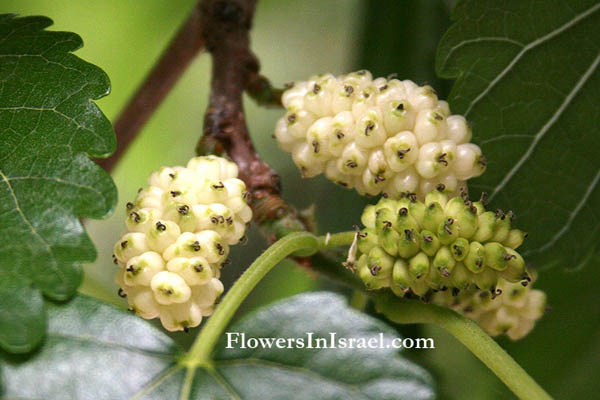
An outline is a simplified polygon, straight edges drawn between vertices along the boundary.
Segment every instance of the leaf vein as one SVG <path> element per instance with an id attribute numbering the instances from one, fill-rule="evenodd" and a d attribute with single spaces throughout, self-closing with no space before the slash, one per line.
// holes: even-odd
<path id="1" fill-rule="evenodd" d="M 505 68 L 501 73 L 497 75 L 479 95 L 469 103 L 467 110 L 463 113 L 466 118 L 472 109 L 481 99 L 487 95 L 490 91 L 514 66 L 527 52 L 541 44 L 559 35 L 574 26 L 581 21 L 595 12 L 600 9 L 600 3 L 596 4 L 585 11 L 575 16 L 573 19 L 554 30 L 526 45 Z"/>
<path id="2" fill-rule="evenodd" d="M 522 48 L 526 45 L 516 40 L 511 39 L 507 37 L 480 37 L 474 39 L 464 40 L 452 47 L 448 52 L 442 64 L 444 66 L 451 57 L 455 51 L 462 47 L 473 43 L 484 42 L 504 42 L 508 43 L 513 44 Z"/>
<path id="3" fill-rule="evenodd" d="M 570 228 L 574 220 L 587 202 L 597 185 L 600 180 L 600 169 L 596 174 L 590 185 L 588 187 L 584 195 L 574 210 L 570 213 L 567 222 L 563 226 L 560 231 L 555 234 L 552 239 L 542 246 L 537 249 L 532 250 L 526 253 L 526 255 L 532 253 L 541 252 L 553 246 Z"/>
<path id="4" fill-rule="evenodd" d="M 480 142 L 481 147 L 482 146 L 492 142 L 501 141 L 507 139 L 531 139 L 532 135 L 518 134 L 504 134 L 506 135 L 501 135 L 489 138 L 489 139 Z"/>
<path id="5" fill-rule="evenodd" d="M 215 361 L 215 364 L 219 365 L 227 364 L 232 365 L 247 364 L 261 366 L 277 367 L 291 372 L 304 374 L 330 383 L 334 385 L 350 391 L 360 396 L 355 398 L 369 399 L 370 398 L 361 392 L 359 387 L 347 383 L 336 381 L 330 378 L 316 372 L 303 367 L 293 366 L 274 361 L 255 358 L 242 358 L 240 359 L 232 359 Z"/>
<path id="6" fill-rule="evenodd" d="M 136 393 L 131 397 L 131 400 L 142 399 L 146 395 L 151 392 L 161 384 L 165 380 L 170 376 L 175 373 L 182 368 L 179 364 L 175 364 L 162 371 L 159 375 L 152 379 L 146 384 Z"/>
<path id="7" fill-rule="evenodd" d="M 524 154 L 505 176 L 502 180 L 495 188 L 489 198 L 490 202 L 495 197 L 497 193 L 501 191 L 521 167 L 530 157 L 539 142 L 554 124 L 557 121 L 576 95 L 595 71 L 600 61 L 600 52 L 598 55 L 583 75 L 557 110 L 553 114 L 551 117 L 535 135 L 532 142 Z"/>
<path id="8" fill-rule="evenodd" d="M 73 118 L 59 111 L 54 108 L 32 107 L 22 106 L 17 107 L 0 107 L 0 111 L 18 111 L 22 110 L 41 111 L 50 111 L 62 117 L 77 126 L 77 128 L 81 129 L 90 133 L 95 137 L 101 140 L 100 136 L 95 132 L 93 130 L 82 125 L 77 121 Z"/>
<path id="9" fill-rule="evenodd" d="M 5 174 L 0 170 L 0 175 L 5 182 L 15 205 L 15 209 L 19 214 L 23 220 L 30 229 L 34 236 L 37 237 L 47 250 L 49 254 L 48 256 L 51 262 L 51 266 L 61 280 L 65 281 L 65 278 L 62 272 L 58 267 L 57 263 L 53 255 L 51 247 L 47 241 L 39 233 L 31 223 L 24 213 L 20 207 L 19 202 L 9 181 Z"/>
<path id="10" fill-rule="evenodd" d="M 24 180 L 41 180 L 54 181 L 58 183 L 67 185 L 91 191 L 99 195 L 102 199 L 106 200 L 104 194 L 100 191 L 91 186 L 84 185 L 69 181 L 59 178 L 55 177 L 37 176 L 20 176 L 18 177 L 11 177 L 7 178 L 7 181 Z"/>
<path id="11" fill-rule="evenodd" d="M 232 400 L 240 400 L 242 399 L 241 395 L 237 392 L 233 386 L 218 370 L 214 369 L 207 370 L 213 377 L 221 387 L 222 386 L 225 390 L 230 396 Z"/>
<path id="12" fill-rule="evenodd" d="M 130 351 L 165 360 L 174 361 L 175 357 L 173 354 L 139 348 L 129 345 L 116 342 L 100 340 L 93 337 L 94 336 L 70 334 L 48 331 L 48 337 L 52 337 L 86 343 L 89 343 L 101 346 Z"/>

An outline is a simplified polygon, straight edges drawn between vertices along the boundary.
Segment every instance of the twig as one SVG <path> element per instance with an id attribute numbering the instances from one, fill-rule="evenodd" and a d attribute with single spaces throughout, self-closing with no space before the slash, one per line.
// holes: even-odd
<path id="1" fill-rule="evenodd" d="M 307 230 L 307 226 L 295 210 L 280 198 L 280 179 L 276 172 L 260 159 L 252 144 L 245 119 L 242 98 L 244 88 L 250 88 L 255 98 L 260 98 L 270 104 L 279 102 L 280 91 L 274 90 L 265 78 L 259 75 L 259 62 L 249 48 L 249 33 L 252 23 L 256 0 L 206 0 L 201 4 L 202 14 L 201 23 L 204 28 L 204 34 L 207 50 L 212 54 L 212 76 L 210 102 L 205 115 L 204 134 L 197 147 L 197 154 L 211 154 L 227 155 L 239 166 L 240 178 L 246 182 L 247 189 L 253 198 L 254 219 L 268 235 L 270 240 L 274 240 L 292 231 Z"/>
<path id="2" fill-rule="evenodd" d="M 260 105 L 266 107 L 283 107 L 281 101 L 281 97 L 284 91 L 285 90 L 273 87 L 267 78 L 259 74 L 255 74 L 254 76 L 251 76 L 246 86 L 246 93 L 255 101 Z"/>
<path id="3" fill-rule="evenodd" d="M 204 38 L 202 34 L 201 15 L 201 0 L 195 7 L 188 18 L 163 53 L 157 63 L 133 96 L 119 116 L 114 126 L 117 136 L 117 147 L 115 153 L 109 158 L 97 160 L 98 164 L 108 171 L 112 169 L 141 129 L 155 111 L 196 56 L 204 47 Z"/>
<path id="4" fill-rule="evenodd" d="M 110 157 L 97 162 L 109 172 L 124 153 L 126 149 L 198 53 L 205 48 L 213 55 L 213 70 L 210 103 L 206 113 L 204 135 L 197 147 L 198 154 L 214 153 L 228 156 L 239 165 L 241 179 L 245 181 L 249 192 L 253 197 L 253 206 L 255 219 L 272 242 L 292 231 L 310 230 L 310 224 L 280 197 L 280 185 L 279 176 L 259 158 L 251 142 L 245 120 L 242 99 L 244 90 L 262 106 L 281 106 L 281 89 L 274 88 L 266 78 L 259 74 L 259 62 L 249 49 L 249 36 L 256 0 L 200 0 L 157 63 L 120 115 L 115 125 L 117 136 L 117 151 Z"/>
<path id="5" fill-rule="evenodd" d="M 117 147 L 115 153 L 109 158 L 96 160 L 98 164 L 108 171 L 112 169 L 123 155 L 128 147 L 180 78 L 192 61 L 204 47 L 204 34 L 201 22 L 201 6 L 202 0 L 200 0 L 161 56 L 157 63 L 131 98 L 119 116 L 114 126 L 117 136 Z M 258 73 L 258 69 L 249 73 L 245 90 L 259 105 L 267 107 L 281 107 L 281 95 L 284 90 L 274 88 L 267 79 Z"/>

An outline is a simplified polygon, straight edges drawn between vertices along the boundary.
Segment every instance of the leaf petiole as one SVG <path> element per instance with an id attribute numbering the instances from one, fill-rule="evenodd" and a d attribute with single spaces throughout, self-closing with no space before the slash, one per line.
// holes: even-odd
<path id="1" fill-rule="evenodd" d="M 450 309 L 411 300 L 398 301 L 398 298 L 390 294 L 375 295 L 376 308 L 390 320 L 400 324 L 410 324 L 421 323 L 438 325 L 447 331 L 462 343 L 477 357 L 516 395 L 521 399 L 542 400 L 551 399 L 547 392 L 537 384 L 534 380 L 512 357 L 474 322 Z"/>

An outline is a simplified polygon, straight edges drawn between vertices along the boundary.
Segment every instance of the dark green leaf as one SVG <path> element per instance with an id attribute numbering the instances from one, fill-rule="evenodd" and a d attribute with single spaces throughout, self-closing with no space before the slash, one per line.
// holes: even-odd
<path id="1" fill-rule="evenodd" d="M 70 53 L 83 45 L 81 39 L 73 33 L 45 31 L 52 21 L 43 17 L 17 18 L 11 15 L 0 15 L 0 213 L 2 220 L 0 231 L 0 277 L 0 292 L 13 294 L 14 301 L 2 296 L 0 318 L 0 346 L 11 351 L 29 351 L 41 340 L 45 318 L 39 292 L 53 299 L 65 300 L 74 294 L 81 280 L 81 263 L 95 260 L 95 250 L 77 217 L 101 218 L 111 212 L 116 202 L 116 189 L 110 177 L 88 157 L 104 157 L 114 151 L 115 139 L 111 125 L 91 99 L 101 98 L 109 92 L 110 84 L 104 72 Z"/>
<path id="2" fill-rule="evenodd" d="M 16 355 L 2 354 L 3 361 L 0 374 L 3 378 L 4 392 L 0 392 L 1 396 L 28 399 L 126 399 L 141 389 L 153 379 L 167 373 L 176 375 L 175 359 L 179 350 L 168 336 L 138 317 L 84 296 L 78 296 L 66 305 L 48 304 L 49 326 L 45 341 L 40 349 L 28 355 Z"/>
<path id="3" fill-rule="evenodd" d="M 46 341 L 40 350 L 27 357 L 5 354 L 1 372 L 4 388 L 0 395 L 21 398 L 67 398 L 90 399 L 143 398 L 170 399 L 179 398 L 182 389 L 189 390 L 190 398 L 199 399 L 384 399 L 432 399 L 434 395 L 430 377 L 425 371 L 397 355 L 394 349 L 255 349 L 227 348 L 227 336 L 220 342 L 215 353 L 214 369 L 196 369 L 186 381 L 187 368 L 178 362 L 181 358 L 180 350 L 166 335 L 139 318 L 86 297 L 80 296 L 64 306 L 49 305 L 50 324 Z M 385 342 L 396 336 L 396 332 L 385 324 L 350 308 L 341 296 L 322 292 L 298 295 L 250 314 L 229 328 L 228 332 L 245 333 L 246 337 L 306 338 L 307 332 L 313 332 L 315 338 L 329 338 L 330 332 L 336 333 L 338 337 L 371 339 L 383 334 Z"/>
<path id="4" fill-rule="evenodd" d="M 600 149 L 600 110 L 598 106 L 600 87 L 598 68 L 600 61 L 600 3 L 596 0 L 543 1 L 515 0 L 499 2 L 494 0 L 475 1 L 463 0 L 458 3 L 453 13 L 454 23 L 438 47 L 437 62 L 438 73 L 444 77 L 458 77 L 449 98 L 453 112 L 464 114 L 473 124 L 474 141 L 481 146 L 488 160 L 488 169 L 482 177 L 470 183 L 470 187 L 488 191 L 494 207 L 514 210 L 519 219 L 518 225 L 530 233 L 524 248 L 526 256 L 537 266 L 561 265 L 567 268 L 580 268 L 599 251 L 600 218 L 597 208 L 600 203 L 600 159 L 597 154 Z"/>
<path id="5" fill-rule="evenodd" d="M 46 327 L 46 316 L 44 310 L 44 302 L 39 290 L 35 289 L 28 280 L 16 274 L 7 273 L 0 269 L 0 329 L 2 341 L 10 345 L 10 349 L 16 352 L 24 352 L 29 350 L 32 343 L 39 343 L 43 337 Z M 14 312 L 18 309 L 18 314 Z"/>
<path id="6" fill-rule="evenodd" d="M 450 87 L 450 82 L 439 79 L 436 75 L 434 66 L 436 47 L 441 37 L 450 25 L 449 8 L 446 0 L 429 0 L 425 1 L 403 0 L 387 1 L 371 0 L 365 3 L 364 22 L 360 38 L 362 42 L 359 60 L 357 67 L 367 69 L 372 72 L 374 77 L 386 76 L 396 73 L 399 79 L 409 79 L 421 84 L 427 83 L 434 87 L 440 96 L 445 97 Z"/>
<path id="7" fill-rule="evenodd" d="M 426 399 L 434 397 L 430 378 L 421 368 L 398 357 L 394 349 L 285 349 L 271 348 L 244 349 L 237 347 L 226 349 L 228 337 L 224 336 L 215 357 L 218 371 L 242 399 L 274 399 L 291 398 L 291 393 L 297 399 L 335 398 L 340 399 Z M 298 295 L 251 314 L 229 328 L 228 333 L 246 332 L 246 338 L 306 338 L 307 332 L 312 332 L 315 338 L 330 339 L 330 333 L 335 333 L 338 338 L 378 338 L 381 332 L 388 341 L 398 334 L 387 325 L 348 307 L 345 298 L 331 293 L 321 292 Z"/>

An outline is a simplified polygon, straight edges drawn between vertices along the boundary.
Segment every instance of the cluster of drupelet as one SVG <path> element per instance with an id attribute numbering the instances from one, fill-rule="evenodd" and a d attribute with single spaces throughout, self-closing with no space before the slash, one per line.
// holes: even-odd
<path id="1" fill-rule="evenodd" d="M 451 308 L 475 321 L 493 337 L 504 333 L 514 340 L 520 339 L 528 334 L 533 328 L 537 320 L 544 314 L 546 306 L 546 296 L 543 291 L 532 289 L 529 285 L 524 286 L 520 283 L 515 283 L 499 278 L 496 288 L 502 292 L 502 296 L 493 296 L 490 292 L 478 290 L 472 287 L 454 296 L 450 291 L 438 292 L 433 295 L 432 302 L 439 305 Z"/>
<path id="2" fill-rule="evenodd" d="M 449 198 L 441 187 L 426 195 L 423 203 L 415 195 L 409 194 L 397 200 L 383 198 L 375 205 L 367 206 L 361 219 L 365 228 L 357 232 L 357 273 L 369 289 L 389 288 L 398 296 L 415 295 L 428 300 L 433 297 L 440 304 L 454 307 L 479 322 L 490 334 L 507 333 L 513 338 L 521 337 L 531 329 L 535 320 L 541 316 L 545 305 L 545 298 L 542 292 L 530 289 L 531 278 L 523 258 L 516 250 L 522 243 L 527 234 L 511 226 L 512 213 L 486 211 L 483 201 L 471 202 L 466 195 Z"/>
<path id="3" fill-rule="evenodd" d="M 199 325 L 203 317 L 212 314 L 215 302 L 223 291 L 223 285 L 219 279 L 222 266 L 227 263 L 230 246 L 244 239 L 246 227 L 252 217 L 252 212 L 247 203 L 247 195 L 245 183 L 237 178 L 238 170 L 237 165 L 220 157 L 209 156 L 192 158 L 186 167 L 162 168 L 149 176 L 149 187 L 140 190 L 134 203 L 127 203 L 128 214 L 126 222 L 128 232 L 121 237 L 114 247 L 114 261 L 121 267 L 116 276 L 116 282 L 120 287 L 119 294 L 127 299 L 131 309 L 144 318 L 149 319 L 159 317 L 164 327 L 170 331 L 183 330 Z"/>
<path id="4" fill-rule="evenodd" d="M 451 115 L 447 102 L 439 100 L 431 86 L 418 86 L 413 81 L 381 78 L 373 79 L 369 71 L 359 71 L 335 78 L 332 74 L 315 76 L 307 81 L 297 82 L 282 95 L 282 102 L 287 112 L 276 124 L 274 135 L 282 149 L 290 153 L 303 176 L 310 177 L 323 173 L 331 180 L 341 185 L 355 189 L 361 194 L 376 195 L 382 193 L 395 199 L 405 192 L 415 193 L 420 199 L 442 183 L 447 193 L 457 195 L 468 179 L 481 175 L 486 168 L 486 161 L 479 147 L 471 142 L 471 130 L 465 118 L 459 115 Z"/>

